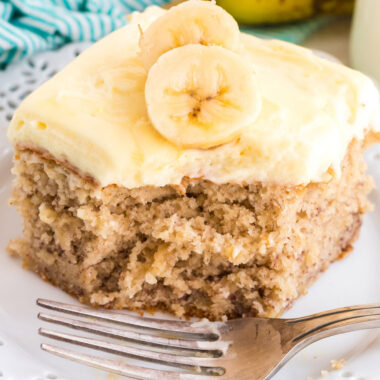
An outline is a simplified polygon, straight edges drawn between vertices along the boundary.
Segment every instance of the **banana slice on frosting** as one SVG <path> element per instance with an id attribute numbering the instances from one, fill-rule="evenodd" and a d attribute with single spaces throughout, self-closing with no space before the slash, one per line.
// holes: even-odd
<path id="1" fill-rule="evenodd" d="M 240 34 L 238 25 L 234 18 L 220 7 L 209 1 L 191 0 L 173 7 L 155 21 L 144 31 L 140 39 L 141 57 L 144 64 L 147 70 L 153 65 L 162 54 L 172 49 L 189 44 L 199 44 L 207 46 L 220 46 L 232 50 L 238 49 L 240 45 Z"/>
<path id="2" fill-rule="evenodd" d="M 251 67 L 242 60 L 241 56 L 229 50 L 215 46 L 203 46 L 199 44 L 191 44 L 171 50 L 161 56 L 155 64 L 150 69 L 145 87 L 145 97 L 149 116 L 154 127 L 168 140 L 179 146 L 187 148 L 209 148 L 231 141 L 241 133 L 242 129 L 255 121 L 261 108 L 261 102 L 254 72 Z"/>

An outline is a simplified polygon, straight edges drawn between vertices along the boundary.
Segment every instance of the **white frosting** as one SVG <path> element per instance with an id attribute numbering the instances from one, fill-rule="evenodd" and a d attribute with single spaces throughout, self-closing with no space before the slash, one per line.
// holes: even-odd
<path id="1" fill-rule="evenodd" d="M 84 173 L 92 175 L 103 186 L 115 184 L 131 188 L 147 185 L 179 184 L 184 177 L 207 179 L 216 183 L 242 183 L 257 182 L 296 185 L 329 180 L 331 173 L 340 174 L 341 162 L 352 139 L 362 139 L 369 130 L 380 131 L 379 95 L 370 79 L 358 72 L 315 56 L 311 51 L 285 42 L 264 40 L 242 34 L 242 59 L 250 63 L 256 75 L 263 103 L 262 109 L 257 119 L 243 131 L 238 139 L 213 149 L 185 149 L 177 147 L 158 134 L 149 121 L 144 100 L 144 89 L 147 73 L 139 57 L 139 26 L 143 29 L 165 11 L 154 6 L 141 14 L 133 15 L 131 23 L 95 44 L 57 75 L 25 99 L 17 111 L 9 129 L 9 138 L 15 144 L 31 145 L 48 151 L 58 158 L 67 160 Z"/>

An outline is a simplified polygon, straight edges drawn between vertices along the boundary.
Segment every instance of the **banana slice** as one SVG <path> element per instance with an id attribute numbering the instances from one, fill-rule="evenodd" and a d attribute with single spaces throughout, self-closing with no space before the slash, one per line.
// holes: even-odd
<path id="1" fill-rule="evenodd" d="M 145 96 L 148 113 L 152 123 L 158 132 L 168 140 L 179 146 L 187 148 L 208 148 L 228 142 L 237 137 L 246 126 L 254 122 L 260 112 L 261 106 L 260 96 L 254 73 L 251 67 L 246 64 L 239 55 L 221 47 L 208 47 L 197 44 L 193 44 L 174 49 L 162 55 L 150 70 L 145 87 Z"/>
<path id="2" fill-rule="evenodd" d="M 237 22 L 222 8 L 209 1 L 191 0 L 173 7 L 149 26 L 143 33 L 140 39 L 141 57 L 144 64 L 147 70 L 153 65 L 162 54 L 174 48 L 190 44 L 214 45 L 224 47 L 231 50 L 235 50 L 239 48 L 240 42 L 240 34 Z"/>

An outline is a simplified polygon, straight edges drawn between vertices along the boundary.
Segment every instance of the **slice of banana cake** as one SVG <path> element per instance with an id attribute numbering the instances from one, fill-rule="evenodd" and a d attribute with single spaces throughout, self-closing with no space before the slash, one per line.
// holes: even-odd
<path id="1" fill-rule="evenodd" d="M 370 209 L 366 196 L 373 186 L 362 157 L 363 149 L 380 140 L 379 97 L 373 83 L 361 73 L 318 57 L 309 50 L 276 40 L 263 40 L 240 33 L 238 25 L 230 15 L 212 2 L 192 0 L 167 10 L 156 7 L 132 15 L 129 24 L 96 43 L 55 76 L 26 98 L 16 112 L 9 129 L 9 137 L 14 147 L 14 183 L 12 201 L 24 219 L 24 236 L 9 243 L 9 252 L 21 256 L 26 267 L 90 305 L 137 310 L 167 310 L 179 316 L 195 316 L 222 319 L 246 316 L 277 316 L 292 304 L 330 263 L 346 255 L 358 235 L 363 213 Z"/>

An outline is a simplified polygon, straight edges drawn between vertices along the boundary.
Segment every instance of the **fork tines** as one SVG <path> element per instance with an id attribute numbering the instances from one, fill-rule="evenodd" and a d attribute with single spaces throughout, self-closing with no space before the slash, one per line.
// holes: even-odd
<path id="1" fill-rule="evenodd" d="M 220 337 L 211 323 L 195 323 L 183 321 L 174 321 L 151 318 L 136 317 L 122 311 L 104 310 L 97 310 L 82 306 L 71 305 L 42 299 L 38 299 L 37 304 L 44 308 L 81 317 L 87 319 L 77 319 L 46 313 L 39 313 L 38 318 L 44 321 L 110 338 L 114 341 L 96 339 L 43 328 L 39 328 L 39 334 L 46 337 L 138 360 L 143 362 L 141 366 L 127 364 L 118 360 L 102 358 L 46 344 L 40 345 L 43 350 L 62 357 L 134 379 L 152 379 L 179 380 L 196 378 L 200 380 L 212 376 L 221 377 L 226 371 L 218 363 L 223 354 L 221 350 L 212 348 Z M 149 367 L 152 363 L 167 366 L 169 370 L 156 370 Z"/>

